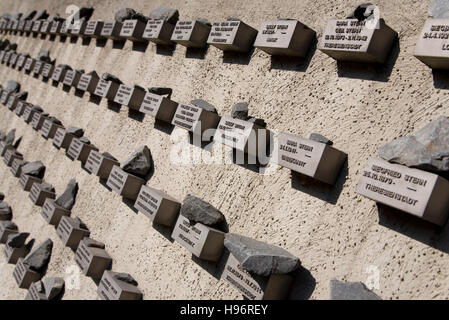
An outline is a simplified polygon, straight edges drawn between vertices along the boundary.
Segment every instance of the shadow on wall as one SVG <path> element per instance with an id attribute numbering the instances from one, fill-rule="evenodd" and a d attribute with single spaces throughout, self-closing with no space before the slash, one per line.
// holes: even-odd
<path id="1" fill-rule="evenodd" d="M 223 63 L 233 64 L 248 65 L 251 59 L 255 49 L 256 48 L 252 46 L 249 50 L 248 52 L 244 53 L 229 51 L 223 51 L 223 57 L 222 59 Z"/>
<path id="2" fill-rule="evenodd" d="M 310 177 L 294 171 L 291 171 L 291 187 L 298 191 L 302 192 L 326 202 L 331 204 L 336 205 L 345 183 L 349 172 L 348 167 L 348 161 L 347 158 L 341 169 L 338 178 L 333 186 L 316 180 Z"/>
<path id="3" fill-rule="evenodd" d="M 306 72 L 317 49 L 318 40 L 315 38 L 311 45 L 307 55 L 305 58 L 294 57 L 288 56 L 271 56 L 271 69 L 276 69 L 288 71 Z"/>
<path id="4" fill-rule="evenodd" d="M 439 70 L 436 69 L 432 70 L 434 88 L 438 89 L 449 90 L 449 74 L 448 70 Z"/>
<path id="5" fill-rule="evenodd" d="M 432 247 L 445 253 L 449 253 L 449 223 L 442 227 L 433 224 L 412 215 L 379 203 L 377 203 L 378 212 L 380 225 L 395 231 L 422 243 Z"/>
<path id="6" fill-rule="evenodd" d="M 399 39 L 396 39 L 387 61 L 384 65 L 374 64 L 366 64 L 362 63 L 350 62 L 337 61 L 338 76 L 341 77 L 366 80 L 384 82 L 388 81 L 400 52 L 400 48 Z"/>

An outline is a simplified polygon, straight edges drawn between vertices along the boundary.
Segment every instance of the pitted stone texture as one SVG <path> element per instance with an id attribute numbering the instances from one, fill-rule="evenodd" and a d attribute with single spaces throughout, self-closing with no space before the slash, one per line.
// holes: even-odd
<path id="1" fill-rule="evenodd" d="M 180 210 L 180 214 L 186 217 L 191 221 L 195 222 L 199 222 L 206 225 L 212 226 L 224 221 L 224 215 L 217 209 L 209 203 L 195 196 L 189 194 L 185 198 L 183 202 Z"/>
<path id="2" fill-rule="evenodd" d="M 78 191 L 78 184 L 75 179 L 71 179 L 68 184 L 63 194 L 56 199 L 55 203 L 60 206 L 67 210 L 71 210 L 75 204 L 76 198 Z"/>
<path id="3" fill-rule="evenodd" d="M 150 150 L 147 146 L 142 146 L 134 152 L 128 160 L 122 165 L 122 169 L 127 172 L 141 177 L 145 177 L 148 174 L 152 167 L 152 158 Z"/>
<path id="4" fill-rule="evenodd" d="M 123 21 L 131 19 L 136 12 L 136 11 L 130 8 L 122 8 L 118 10 L 115 15 L 115 20 L 118 22 L 123 22 Z"/>
<path id="5" fill-rule="evenodd" d="M 359 282 L 343 282 L 336 280 L 331 280 L 330 284 L 331 292 L 331 300 L 383 300 L 379 296 L 367 289 L 363 283 Z"/>
<path id="6" fill-rule="evenodd" d="M 28 266 L 31 269 L 37 272 L 41 272 L 47 265 L 50 259 L 53 247 L 53 243 L 51 239 L 47 239 L 38 247 L 27 255 L 23 261 L 24 265 Z"/>

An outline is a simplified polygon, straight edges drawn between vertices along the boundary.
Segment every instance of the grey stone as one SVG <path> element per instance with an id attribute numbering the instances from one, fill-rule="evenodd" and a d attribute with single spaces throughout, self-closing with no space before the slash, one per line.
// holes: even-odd
<path id="1" fill-rule="evenodd" d="M 58 119 L 53 116 L 51 116 L 46 119 L 53 123 L 58 125 L 62 125 L 62 122 Z"/>
<path id="2" fill-rule="evenodd" d="M 40 178 L 44 178 L 43 177 L 45 173 L 45 167 L 41 161 L 34 161 L 36 162 L 31 162 L 23 166 L 21 172 L 28 175 Z"/>
<path id="3" fill-rule="evenodd" d="M 343 282 L 336 280 L 331 280 L 330 285 L 331 292 L 330 297 L 331 300 L 383 300 L 379 296 L 367 289 L 363 283 L 359 282 Z"/>
<path id="4" fill-rule="evenodd" d="M 96 248 L 105 249 L 105 244 L 101 242 L 95 240 L 88 237 L 85 237 L 83 240 L 87 247 L 91 247 Z"/>
<path id="5" fill-rule="evenodd" d="M 0 219 L 1 221 L 10 220 L 12 219 L 12 210 L 8 203 L 6 201 L 2 201 L 1 203 L 0 201 Z"/>
<path id="6" fill-rule="evenodd" d="M 24 246 L 26 241 L 26 240 L 30 234 L 31 233 L 23 232 L 24 233 L 20 232 L 22 233 L 10 234 L 8 237 L 7 241 L 7 245 L 12 248 L 20 248 Z"/>
<path id="7" fill-rule="evenodd" d="M 19 92 L 20 90 L 20 84 L 18 82 L 11 80 L 9 80 L 5 89 L 6 91 L 11 93 L 15 92 Z"/>
<path id="8" fill-rule="evenodd" d="M 212 112 L 217 114 L 216 108 L 215 107 L 204 100 L 202 99 L 196 99 L 191 101 L 191 104 L 197 107 L 204 109 L 204 110 Z"/>
<path id="9" fill-rule="evenodd" d="M 84 130 L 82 128 L 74 127 L 68 127 L 66 130 L 66 132 L 73 135 L 77 137 L 82 137 L 84 134 Z"/>
<path id="10" fill-rule="evenodd" d="M 184 199 L 179 213 L 193 222 L 199 222 L 206 225 L 212 226 L 224 221 L 224 215 L 217 209 L 209 203 L 195 196 L 188 194 Z"/>
<path id="11" fill-rule="evenodd" d="M 11 43 L 6 47 L 6 51 L 11 51 L 9 50 L 16 51 L 17 49 L 17 44 L 15 43 Z"/>
<path id="12" fill-rule="evenodd" d="M 240 103 L 236 103 L 233 107 L 231 113 L 232 118 L 238 119 L 246 121 L 248 118 L 248 103 L 246 102 L 238 102 Z"/>
<path id="13" fill-rule="evenodd" d="M 320 134 L 316 133 L 312 133 L 309 137 L 310 140 L 312 140 L 323 143 L 327 145 L 333 145 L 333 141 L 332 141 L 324 136 Z"/>
<path id="14" fill-rule="evenodd" d="M 45 9 L 43 10 L 38 11 L 34 17 L 34 20 L 38 20 L 47 19 L 49 15 Z"/>
<path id="15" fill-rule="evenodd" d="M 36 10 L 33 10 L 31 11 L 26 15 L 23 17 L 23 20 L 32 20 L 35 16 L 37 12 Z"/>
<path id="16" fill-rule="evenodd" d="M 49 192 L 51 192 L 55 193 L 55 191 L 54 187 L 50 184 L 46 182 L 42 182 L 41 184 L 40 182 L 40 186 L 41 190 Z"/>
<path id="17" fill-rule="evenodd" d="M 150 12 L 149 17 L 150 19 L 155 20 L 164 20 L 172 24 L 176 24 L 179 19 L 179 11 L 176 9 L 169 8 L 164 6 L 160 6 L 160 7 Z"/>
<path id="18" fill-rule="evenodd" d="M 73 16 L 79 19 L 83 19 L 83 17 L 86 21 L 90 19 L 93 14 L 94 10 L 94 8 L 90 6 L 91 7 L 81 7 L 80 10 Z"/>
<path id="19" fill-rule="evenodd" d="M 78 139 L 83 143 L 87 144 L 91 144 L 90 140 L 86 137 L 84 136 Z"/>
<path id="20" fill-rule="evenodd" d="M 130 8 L 120 8 L 115 14 L 115 20 L 118 22 L 123 22 L 123 21 L 131 19 L 136 12 L 136 11 Z"/>
<path id="21" fill-rule="evenodd" d="M 23 14 L 21 13 L 16 13 L 14 14 L 10 17 L 14 20 L 20 20 Z"/>
<path id="22" fill-rule="evenodd" d="M 45 290 L 45 294 L 48 300 L 52 300 L 58 296 L 62 291 L 64 289 L 64 285 L 65 285 L 64 279 L 57 277 L 53 277 L 51 278 L 45 278 L 43 282 L 43 283 Z"/>
<path id="23" fill-rule="evenodd" d="M 27 255 L 23 261 L 23 264 L 27 266 L 31 269 L 37 272 L 41 272 L 47 265 L 50 259 L 53 246 L 53 243 L 51 239 L 47 239 L 38 247 Z"/>
<path id="24" fill-rule="evenodd" d="M 197 19 L 196 20 L 196 21 L 206 25 L 209 26 L 213 25 L 206 19 L 204 18 L 199 18 Z"/>
<path id="25" fill-rule="evenodd" d="M 20 137 L 14 142 L 13 147 L 15 149 L 17 149 L 19 146 L 21 142 L 22 138 L 23 137 Z M 18 154 L 21 154 L 17 152 L 15 152 Z"/>
<path id="26" fill-rule="evenodd" d="M 2 15 L 2 18 L 6 20 L 11 20 L 12 16 L 8 13 L 6 13 Z"/>
<path id="27" fill-rule="evenodd" d="M 0 224 L 2 224 L 4 229 L 15 231 L 18 231 L 18 226 L 14 223 L 11 221 L 0 221 Z"/>
<path id="28" fill-rule="evenodd" d="M 106 81 L 110 81 L 120 84 L 122 84 L 122 81 L 117 77 L 111 74 L 107 73 L 103 73 L 102 78 L 102 79 Z"/>
<path id="29" fill-rule="evenodd" d="M 239 262 L 240 265 L 243 269 L 261 276 L 268 276 L 271 274 L 287 274 L 299 268 L 301 264 L 299 259 L 291 254 L 287 251 L 279 247 L 268 244 L 243 236 L 230 233 L 225 234 L 224 245 Z"/>
<path id="30" fill-rule="evenodd" d="M 87 230 L 89 230 L 86 224 L 84 224 L 80 218 L 76 217 L 73 220 L 77 227 L 77 228 Z"/>
<path id="31" fill-rule="evenodd" d="M 379 149 L 379 156 L 387 161 L 425 170 L 444 172 L 449 171 L 449 119 L 443 116 L 441 116 L 424 127 L 420 130 L 408 136 L 401 137 L 391 142 L 386 144 Z"/>
<path id="32" fill-rule="evenodd" d="M 14 96 L 20 100 L 26 100 L 28 96 L 28 92 L 26 91 L 21 91 L 23 92 L 16 93 Z"/>
<path id="33" fill-rule="evenodd" d="M 0 49 L 0 50 L 4 50 L 10 46 L 10 43 L 8 39 L 5 39 L 5 40 L 1 42 Z"/>
<path id="34" fill-rule="evenodd" d="M 252 117 L 250 117 L 247 121 L 258 125 L 264 128 L 266 128 L 267 124 L 266 123 L 263 119 Z"/>
<path id="35" fill-rule="evenodd" d="M 34 110 L 36 112 L 43 112 L 43 109 L 38 105 L 33 105 L 32 110 Z"/>
<path id="36" fill-rule="evenodd" d="M 0 192 L 0 202 L 4 200 L 5 196 L 4 193 Z"/>
<path id="37" fill-rule="evenodd" d="M 125 273 L 118 273 L 114 275 L 114 278 L 120 281 L 123 281 L 132 285 L 137 286 L 138 286 L 138 282 L 129 274 Z"/>
<path id="38" fill-rule="evenodd" d="M 136 13 L 132 15 L 131 19 L 133 20 L 137 20 L 141 21 L 145 23 L 148 21 L 148 17 L 147 17 L 140 13 Z"/>
<path id="39" fill-rule="evenodd" d="M 47 49 L 43 49 L 39 51 L 38 56 L 38 60 L 43 61 L 49 63 L 51 61 L 50 56 L 50 51 Z"/>
<path id="40" fill-rule="evenodd" d="M 111 160 L 118 161 L 116 158 L 109 153 L 108 152 L 105 152 L 101 154 L 106 158 Z"/>
<path id="41" fill-rule="evenodd" d="M 149 92 L 155 94 L 163 96 L 163 95 L 167 95 L 167 96 L 170 100 L 171 95 L 173 91 L 172 88 L 160 87 L 152 87 L 148 89 Z"/>
<path id="42" fill-rule="evenodd" d="M 359 21 L 361 21 L 365 20 L 374 14 L 373 7 L 374 9 L 374 5 L 371 3 L 366 3 L 360 5 L 351 13 L 346 17 L 349 18 L 355 18 Z"/>
<path id="43" fill-rule="evenodd" d="M 75 204 L 76 198 L 78 191 L 78 185 L 75 179 L 71 179 L 68 184 L 64 193 L 55 200 L 55 203 L 60 206 L 67 210 L 71 210 Z"/>
<path id="44" fill-rule="evenodd" d="M 127 172 L 144 178 L 149 172 L 152 168 L 152 158 L 150 150 L 147 146 L 143 146 L 134 151 L 134 152 L 129 159 L 126 160 L 122 166 L 122 169 Z"/>
<path id="45" fill-rule="evenodd" d="M 15 134 L 16 130 L 15 129 L 11 129 L 13 130 L 9 131 L 4 140 L 5 144 L 8 145 L 12 145 L 15 139 Z"/>
<path id="46" fill-rule="evenodd" d="M 449 2 L 446 0 L 430 0 L 428 11 L 429 17 L 438 18 L 449 18 Z"/>

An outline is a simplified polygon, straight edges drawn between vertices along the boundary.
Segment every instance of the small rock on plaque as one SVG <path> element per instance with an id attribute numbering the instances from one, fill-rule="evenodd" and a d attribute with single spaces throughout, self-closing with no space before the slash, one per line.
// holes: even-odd
<path id="1" fill-rule="evenodd" d="M 224 246 L 223 244 L 224 238 L 224 234 L 223 232 L 202 224 L 198 223 L 191 225 L 190 221 L 185 216 L 179 215 L 171 237 L 177 242 L 188 250 L 194 255 L 201 259 L 215 262 L 219 260 L 222 254 Z"/>
<path id="2" fill-rule="evenodd" d="M 446 222 L 448 216 L 449 202 L 449 181 L 435 174 L 417 169 L 413 169 L 402 165 L 393 164 L 378 158 L 369 159 L 357 186 L 357 192 L 375 201 L 411 214 L 441 226 Z"/>
<path id="3" fill-rule="evenodd" d="M 175 199 L 164 192 L 143 185 L 135 202 L 134 207 L 141 212 L 156 224 L 172 227 L 176 222 L 179 212 L 181 204 Z"/>
<path id="4" fill-rule="evenodd" d="M 257 30 L 251 27 L 243 22 L 239 20 L 229 20 L 222 22 L 217 22 L 213 23 L 207 42 L 207 43 L 220 49 L 226 51 L 248 52 L 253 43 L 255 38 L 257 34 Z"/>

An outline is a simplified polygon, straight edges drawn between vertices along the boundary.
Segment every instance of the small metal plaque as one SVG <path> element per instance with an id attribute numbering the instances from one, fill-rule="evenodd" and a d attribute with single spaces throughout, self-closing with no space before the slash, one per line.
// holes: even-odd
<path id="1" fill-rule="evenodd" d="M 103 26 L 102 33 L 101 31 L 101 36 L 111 39 L 116 40 L 118 40 L 122 38 L 120 36 L 123 25 L 121 22 L 113 21 L 106 21 Z"/>
<path id="2" fill-rule="evenodd" d="M 77 227 L 75 220 L 67 216 L 62 216 L 56 230 L 57 235 L 61 240 L 65 246 L 72 248 L 74 250 L 76 250 L 81 240 L 85 237 L 89 237 L 90 231 L 83 229 Z"/>
<path id="3" fill-rule="evenodd" d="M 32 270 L 23 264 L 23 259 L 19 258 L 17 263 L 13 272 L 13 276 L 18 284 L 19 288 L 26 289 L 30 287 L 32 283 L 38 281 L 42 278 L 42 274 L 39 273 Z"/>
<path id="4" fill-rule="evenodd" d="M 241 120 L 239 119 L 235 119 L 229 116 L 223 116 L 221 119 L 214 137 L 214 141 L 220 142 L 232 148 L 239 150 L 244 151 L 248 140 L 251 134 L 254 124 L 250 122 Z"/>
<path id="5" fill-rule="evenodd" d="M 38 183 L 34 183 L 31 188 L 30 190 L 29 197 L 34 204 L 38 206 L 43 206 L 45 201 L 47 198 L 51 199 L 55 199 L 56 195 L 55 193 L 42 190 L 41 185 Z"/>
<path id="6" fill-rule="evenodd" d="M 111 271 L 105 270 L 104 272 L 97 290 L 99 297 L 103 300 L 141 300 L 143 296 L 142 292 L 137 287 L 126 282 L 115 279 L 114 276 L 116 273 Z"/>
<path id="7" fill-rule="evenodd" d="M 43 66 L 43 62 L 39 60 L 36 60 L 34 67 L 34 70 L 33 71 L 35 75 L 39 75 L 41 73 Z"/>
<path id="8" fill-rule="evenodd" d="M 34 67 L 35 63 L 35 59 L 31 58 L 27 58 L 25 65 L 25 70 L 27 71 L 31 71 Z"/>
<path id="9" fill-rule="evenodd" d="M 43 218 L 44 218 L 46 222 L 57 227 L 58 226 L 60 221 L 63 216 L 70 216 L 71 212 L 57 205 L 56 204 L 54 200 L 50 198 L 46 198 L 44 203 L 42 207 L 41 214 Z"/>
<path id="10" fill-rule="evenodd" d="M 192 105 L 183 104 L 179 104 L 176 112 L 173 119 L 172 124 L 183 128 L 191 132 L 197 132 L 197 128 L 200 117 L 203 109 Z"/>
<path id="11" fill-rule="evenodd" d="M 115 192 L 124 197 L 129 199 L 136 200 L 142 185 L 146 182 L 142 179 L 126 172 L 118 166 L 114 165 L 109 176 L 106 184 Z"/>
<path id="12" fill-rule="evenodd" d="M 369 159 L 357 186 L 357 192 L 373 200 L 414 215 L 439 225 L 443 225 L 447 220 L 449 204 L 449 182 L 435 174 L 420 170 L 409 168 L 405 166 L 390 163 L 384 160 L 377 158 Z"/>
<path id="13" fill-rule="evenodd" d="M 104 180 L 108 179 L 112 169 L 114 165 L 119 166 L 118 162 L 111 159 L 107 158 L 102 155 L 96 150 L 92 150 L 89 155 L 87 159 L 85 167 L 89 172 L 98 176 Z"/>
<path id="14" fill-rule="evenodd" d="M 224 233 L 220 231 L 204 225 L 200 223 L 196 223 L 195 225 L 191 225 L 189 221 L 186 217 L 179 215 L 172 234 L 172 238 L 177 242 L 188 250 L 194 255 L 202 259 L 210 261 L 218 261 L 221 256 L 224 247 L 223 243 L 224 239 Z"/>
<path id="15" fill-rule="evenodd" d="M 449 69 L 449 19 L 443 18 L 434 19 L 429 17 L 426 21 L 415 48 L 414 56 L 433 69 Z"/>
<path id="16" fill-rule="evenodd" d="M 45 63 L 42 70 L 42 74 L 43 78 L 50 78 L 50 77 L 52 74 L 54 67 L 54 65 L 49 63 Z"/>
<path id="17" fill-rule="evenodd" d="M 133 88 L 122 84 L 119 88 L 115 97 L 114 102 L 118 103 L 119 104 L 127 106 L 129 104 L 131 97 L 132 94 L 134 90 Z"/>
<path id="18" fill-rule="evenodd" d="M 93 20 L 89 21 L 88 21 L 84 34 L 84 35 L 94 37 L 101 37 L 101 32 L 103 28 L 103 21 Z"/>
<path id="19" fill-rule="evenodd" d="M 38 20 L 34 21 L 32 28 L 32 32 L 37 33 L 39 32 L 42 22 L 41 20 Z"/>
<path id="20" fill-rule="evenodd" d="M 25 64 L 26 60 L 27 59 L 25 55 L 21 54 L 20 54 L 17 61 L 17 65 L 19 68 L 23 68 Z M 1 55 L 0 57 L 1 59 Z"/>
<path id="21" fill-rule="evenodd" d="M 184 46 L 189 47 L 201 48 L 205 47 L 211 28 L 211 26 L 197 21 L 178 21 L 171 37 L 171 41 L 175 42 Z"/>
<path id="22" fill-rule="evenodd" d="M 12 163 L 11 168 L 10 170 L 14 177 L 20 177 L 21 173 L 21 168 L 23 161 L 24 163 L 23 159 L 15 158 Z"/>
<path id="23" fill-rule="evenodd" d="M 88 247 L 85 242 L 81 240 L 75 254 L 75 260 L 78 265 L 81 269 L 84 275 L 100 280 L 105 270 L 109 269 L 111 265 L 112 259 L 106 251 L 107 250 L 99 248 L 93 247 Z"/>

